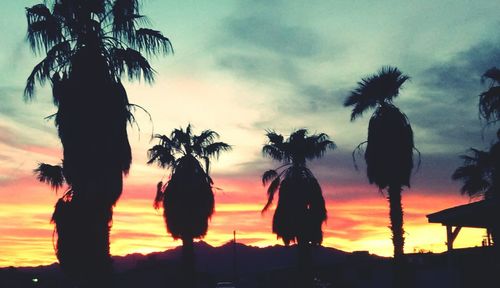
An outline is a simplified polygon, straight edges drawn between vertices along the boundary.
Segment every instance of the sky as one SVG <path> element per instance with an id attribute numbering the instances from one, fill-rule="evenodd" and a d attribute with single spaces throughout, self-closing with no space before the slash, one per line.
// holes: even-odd
<path id="1" fill-rule="evenodd" d="M 146 165 L 148 148 L 155 144 L 151 134 L 167 134 L 174 129 L 192 123 L 196 133 L 208 128 L 217 131 L 223 141 L 233 146 L 233 151 L 223 154 L 210 166 L 215 185 L 216 210 L 204 241 L 216 246 L 231 240 L 234 229 L 239 242 L 260 247 L 282 244 L 271 231 L 272 210 L 260 215 L 266 200 L 266 190 L 260 182 L 261 173 L 280 164 L 261 156 L 267 128 L 288 136 L 294 129 L 307 128 L 312 133 L 326 132 L 337 145 L 337 149 L 309 165 L 322 186 L 329 218 L 324 226 L 324 245 L 347 251 L 365 250 L 384 256 L 392 255 L 387 200 L 366 178 L 362 156 L 358 156 L 359 172 L 353 167 L 351 153 L 358 144 L 366 140 L 370 111 L 354 122 L 350 122 L 350 109 L 343 107 L 343 102 L 360 79 L 376 72 L 384 65 L 396 66 L 411 77 L 394 102 L 408 117 L 413 127 L 416 145 L 421 153 L 421 165 L 413 175 L 411 189 L 404 189 L 405 252 L 426 251 L 440 252 L 445 250 L 446 232 L 440 224 L 428 224 L 426 215 L 450 207 L 474 201 L 459 193 L 460 183 L 451 181 L 451 174 L 461 163 L 459 156 L 469 148 L 488 149 L 494 138 L 495 127 L 485 128 L 478 117 L 477 95 L 487 88 L 480 78 L 487 69 L 500 64 L 499 1 L 319 1 L 244 0 L 189 1 L 144 0 L 142 10 L 154 28 L 163 32 L 172 42 L 175 54 L 165 57 L 153 57 L 150 62 L 156 71 L 156 80 L 153 86 L 139 81 L 125 83 L 130 101 L 143 107 L 151 114 L 152 123 L 144 112 L 136 111 L 138 125 L 128 128 L 133 152 L 133 164 L 125 182 L 123 194 L 115 208 L 111 238 L 111 252 L 115 255 L 161 251 L 181 244 L 166 233 L 161 211 L 155 211 L 152 205 L 157 181 L 168 180 L 169 171 Z M 53 121 L 44 118 L 56 112 L 48 86 L 38 87 L 35 101 L 24 102 L 22 95 L 26 79 L 41 57 L 32 53 L 26 41 L 25 8 L 40 1 L 3 1 L 0 13 L 0 244 L 0 266 L 31 266 L 55 262 L 51 216 L 54 205 L 60 195 L 35 179 L 33 170 L 39 162 L 60 163 L 62 150 Z M 459 247 L 480 245 L 486 231 L 475 229 L 463 229 L 454 245 Z"/>

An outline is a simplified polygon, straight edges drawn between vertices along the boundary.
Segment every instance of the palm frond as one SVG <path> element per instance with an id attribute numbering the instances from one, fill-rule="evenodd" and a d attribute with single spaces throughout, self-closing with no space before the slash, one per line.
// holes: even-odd
<path id="1" fill-rule="evenodd" d="M 42 52 L 42 50 L 47 51 L 54 45 L 62 40 L 63 36 L 61 32 L 61 28 L 59 23 L 52 23 L 48 20 L 41 20 L 36 22 L 30 23 L 28 27 L 27 38 L 29 44 L 32 50 L 37 54 Z"/>
<path id="2" fill-rule="evenodd" d="M 192 142 L 191 145 L 193 152 L 197 155 L 201 157 L 206 156 L 206 155 L 203 150 L 207 145 L 209 145 L 214 142 L 214 140 L 218 138 L 219 136 L 217 133 L 211 130 L 205 130 L 199 135 L 193 135 L 191 138 Z"/>
<path id="3" fill-rule="evenodd" d="M 49 76 L 44 76 L 50 73 L 46 70 L 44 69 L 48 66 L 46 60 L 47 59 L 44 59 L 34 67 L 26 82 L 26 84 L 23 95 L 25 100 L 30 99 L 32 99 L 35 91 L 35 85 L 36 81 L 40 82 L 42 85 L 45 83 L 46 79 Z M 51 66 L 53 65 L 48 64 Z"/>
<path id="4" fill-rule="evenodd" d="M 483 171 L 478 167 L 474 165 L 470 165 L 457 168 L 452 175 L 452 180 L 459 180 L 463 182 L 463 184 L 460 190 L 462 194 L 466 194 L 472 197 L 482 195 L 491 187 L 491 183 L 489 181 L 485 176 Z"/>
<path id="5" fill-rule="evenodd" d="M 364 100 L 361 95 L 359 91 L 353 91 L 349 97 L 348 97 L 344 103 L 345 108 L 346 107 L 350 106 L 354 106 L 352 111 L 351 114 L 351 121 L 353 121 L 358 117 L 362 116 L 363 113 L 367 110 L 371 108 L 374 108 L 377 104 L 376 100 L 371 98 Z M 358 81 L 358 85 L 365 85 L 360 82 L 359 83 Z"/>
<path id="6" fill-rule="evenodd" d="M 359 170 L 356 159 L 356 154 L 358 154 L 358 156 L 364 154 L 364 151 L 362 146 L 366 144 L 369 141 L 364 141 L 357 145 L 355 149 L 353 151 L 351 155 L 353 162 L 353 163 L 355 170 Z"/>
<path id="7" fill-rule="evenodd" d="M 489 69 L 482 75 L 481 80 L 483 83 L 487 81 L 488 79 L 490 82 L 490 86 L 497 84 L 500 84 L 500 69 L 497 68 L 497 67 L 493 67 Z"/>
<path id="8" fill-rule="evenodd" d="M 393 98 L 397 97 L 402 86 L 410 77 L 404 74 L 397 67 L 384 66 L 377 72 L 379 73 L 367 77 L 358 82 L 356 87 L 347 98 L 344 103 L 344 107 L 354 106 L 351 115 L 351 121 L 362 115 L 364 111 L 370 108 L 373 108 L 379 104 L 384 102 L 391 103 Z"/>
<path id="9" fill-rule="evenodd" d="M 466 152 L 471 154 L 472 155 L 465 154 L 460 156 L 460 157 L 464 162 L 465 165 L 475 165 L 481 167 L 485 167 L 483 168 L 489 167 L 492 165 L 491 161 L 491 156 L 489 152 L 473 148 L 471 148 Z"/>
<path id="10" fill-rule="evenodd" d="M 187 139 L 188 137 L 191 141 L 192 135 L 192 125 L 193 124 L 189 123 L 186 128 L 185 134 L 187 135 Z"/>
<path id="11" fill-rule="evenodd" d="M 112 29 L 114 37 L 128 41 L 129 43 L 133 43 L 135 34 L 137 21 L 143 18 L 143 16 L 139 14 L 139 4 L 137 0 L 116 0 L 111 8 L 113 29 Z"/>
<path id="12" fill-rule="evenodd" d="M 50 73 L 55 65 L 55 59 L 48 57 L 37 64 L 33 69 L 26 82 L 26 85 L 24 91 L 24 100 L 32 99 L 34 95 L 36 82 L 38 82 L 42 85 L 44 85 L 46 81 L 50 76 Z"/>
<path id="13" fill-rule="evenodd" d="M 492 187 L 492 181 L 493 165 L 490 152 L 470 148 L 467 154 L 461 155 L 460 157 L 463 161 L 464 165 L 456 169 L 452 175 L 452 180 L 458 180 L 462 182 L 461 193 L 469 195 L 471 197 L 475 197 L 479 196 L 486 197 Z"/>
<path id="14" fill-rule="evenodd" d="M 159 134 L 155 134 L 154 137 L 155 138 L 159 139 L 163 146 L 164 145 L 173 145 L 173 142 L 172 141 L 168 136 Z"/>
<path id="15" fill-rule="evenodd" d="M 112 63 L 113 74 L 118 78 L 122 76 L 126 72 L 128 76 L 129 80 L 138 79 L 142 77 L 145 81 L 149 83 L 153 82 L 154 78 L 154 71 L 147 60 L 139 51 L 129 48 L 124 49 L 120 48 L 112 48 L 110 52 L 111 59 Z"/>
<path id="16" fill-rule="evenodd" d="M 62 166 L 58 165 L 51 165 L 43 163 L 39 163 L 38 167 L 34 171 L 36 176 L 39 181 L 50 185 L 52 189 L 56 190 L 56 191 L 64 185 L 65 181 L 63 174 L 63 170 Z"/>
<path id="17" fill-rule="evenodd" d="M 282 161 L 284 158 L 284 153 L 279 148 L 274 145 L 270 144 L 268 144 L 263 146 L 262 151 L 263 155 L 271 158 L 278 161 Z"/>
<path id="18" fill-rule="evenodd" d="M 173 53 L 173 48 L 169 39 L 163 35 L 160 31 L 145 28 L 141 28 L 136 31 L 133 40 L 133 45 L 140 51 L 145 51 L 148 56 L 158 54 L 168 55 L 169 53 Z"/>
<path id="19" fill-rule="evenodd" d="M 215 157 L 217 160 L 221 152 L 231 151 L 233 149 L 230 145 L 223 142 L 216 142 L 208 145 L 203 148 L 203 155 L 209 157 Z"/>
<path id="20" fill-rule="evenodd" d="M 269 143 L 277 144 L 278 145 L 282 143 L 283 143 L 284 138 L 282 135 L 278 134 L 275 132 L 271 130 L 267 130 L 266 133 L 267 138 L 268 136 Z"/>
<path id="21" fill-rule="evenodd" d="M 153 207 L 157 210 L 160 208 L 163 202 L 164 197 L 164 193 L 163 190 L 164 190 L 162 181 L 161 181 L 157 183 L 157 188 L 156 195 L 154 200 Z"/>
<path id="22" fill-rule="evenodd" d="M 210 169 L 210 158 L 206 156 L 201 156 L 201 158 L 205 163 L 205 170 L 207 174 L 208 175 L 209 175 Z M 212 183 L 212 180 L 209 181 Z"/>
<path id="23" fill-rule="evenodd" d="M 174 129 L 171 133 L 171 137 L 170 135 L 171 141 L 175 143 L 176 147 L 178 147 L 178 152 L 187 155 L 192 153 L 192 139 L 188 133 L 187 134 L 187 130 L 190 134 L 190 126 L 189 124 L 185 132 L 183 128 Z"/>
<path id="24" fill-rule="evenodd" d="M 193 135 L 190 123 L 186 128 L 187 129 L 179 128 L 175 129 L 171 132 L 170 137 L 163 135 L 156 135 L 153 137 L 161 140 L 159 144 L 152 147 L 149 151 L 149 164 L 159 161 L 160 166 L 165 167 L 169 166 L 175 168 L 176 155 L 180 154 L 184 156 L 190 155 L 204 161 L 207 173 L 209 172 L 210 160 L 211 157 L 218 158 L 221 152 L 230 151 L 233 147 L 223 142 L 214 142 L 212 141 L 220 136 L 215 131 L 209 130 L 205 130 L 199 135 Z"/>
<path id="25" fill-rule="evenodd" d="M 301 141 L 307 138 L 308 133 L 307 129 L 303 128 L 301 129 L 295 130 L 295 131 L 291 133 L 289 137 L 288 142 L 292 142 Z"/>
<path id="26" fill-rule="evenodd" d="M 264 186 L 267 185 L 268 182 L 274 180 L 277 176 L 278 178 L 278 174 L 276 170 L 270 169 L 272 170 L 267 170 L 262 176 L 262 182 Z"/>
<path id="27" fill-rule="evenodd" d="M 67 41 L 74 53 L 85 47 L 93 47 L 106 57 L 108 63 L 106 68 L 111 76 L 118 82 L 125 72 L 130 80 L 143 78 L 147 82 L 153 82 L 155 72 L 140 51 L 144 51 L 148 55 L 173 53 L 171 42 L 161 32 L 152 29 L 137 27 L 141 24 L 148 24 L 147 18 L 139 13 L 139 0 L 107 0 L 103 1 L 76 1 L 51 1 L 52 11 L 48 5 L 49 1 L 25 9 L 28 24 L 27 39 L 34 53 L 47 52 L 60 43 Z M 42 76 L 42 65 L 38 65 L 28 80 L 24 96 L 29 99 L 34 93 L 35 83 L 38 77 L 43 82 L 48 75 Z M 73 65 L 71 61 L 53 61 L 58 69 L 69 71 Z M 43 63 L 49 63 L 49 59 Z"/>
<path id="28" fill-rule="evenodd" d="M 306 142 L 305 149 L 305 159 L 312 160 L 316 158 L 321 158 L 325 154 L 328 149 L 333 150 L 337 147 L 334 142 L 330 140 L 328 135 L 324 133 L 316 134 L 305 138 L 304 141 Z"/>
<path id="29" fill-rule="evenodd" d="M 30 75 L 27 80 L 26 86 L 24 91 L 24 95 L 25 99 L 32 99 L 34 95 L 36 82 L 40 83 L 40 85 L 44 85 L 46 81 L 51 78 L 51 74 L 55 69 L 63 66 L 69 62 L 70 57 L 72 53 L 71 48 L 69 41 L 65 41 L 59 43 L 51 48 L 47 53 L 45 58 L 34 67 Z"/>
<path id="30" fill-rule="evenodd" d="M 27 37 L 28 42 L 31 48 L 36 54 L 43 50 L 48 51 L 51 47 L 59 42 L 63 39 L 62 29 L 60 21 L 56 16 L 52 14 L 48 7 L 43 4 L 38 4 L 26 9 L 26 15 L 28 24 Z"/>
<path id="31" fill-rule="evenodd" d="M 153 124 L 152 117 L 150 113 L 143 107 L 137 104 L 130 103 L 126 105 L 129 112 L 130 111 L 128 119 L 128 121 L 130 125 L 137 124 L 137 126 L 140 133 L 140 129 L 135 119 L 134 115 L 138 109 L 146 114 L 151 124 Z M 150 134 L 153 135 L 153 132 Z"/>
<path id="32" fill-rule="evenodd" d="M 329 140 L 323 140 L 325 141 L 316 142 L 314 152 L 315 150 L 314 156 L 315 158 L 319 158 L 323 156 L 326 152 L 328 150 L 332 150 L 336 149 L 337 146 L 336 145 L 333 141 Z"/>
<path id="33" fill-rule="evenodd" d="M 272 204 L 274 197 L 275 194 L 279 187 L 281 182 L 281 178 L 280 177 L 276 177 L 271 183 L 268 188 L 267 193 L 268 196 L 268 200 L 266 204 L 262 210 L 262 214 L 263 213 L 269 209 L 269 208 Z"/>
<path id="34" fill-rule="evenodd" d="M 49 8 L 44 4 L 37 4 L 31 7 L 26 7 L 26 14 L 28 23 L 31 23 L 36 22 L 41 20 L 45 20 L 53 16 Z"/>
<path id="35" fill-rule="evenodd" d="M 200 135 L 194 135 L 192 138 L 193 146 L 204 146 L 209 144 L 219 138 L 219 134 L 216 132 L 212 130 L 205 130 L 200 133 Z"/>
<path id="36" fill-rule="evenodd" d="M 166 147 L 162 145 L 156 145 L 149 149 L 148 152 L 148 160 L 147 164 L 151 164 L 156 163 L 161 167 L 163 168 L 168 167 L 174 167 L 176 159 L 171 148 L 170 150 L 169 147 Z"/>
<path id="37" fill-rule="evenodd" d="M 479 96 L 479 112 L 481 117 L 487 121 L 496 121 L 500 119 L 500 86 L 492 86 L 486 91 L 482 92 Z"/>

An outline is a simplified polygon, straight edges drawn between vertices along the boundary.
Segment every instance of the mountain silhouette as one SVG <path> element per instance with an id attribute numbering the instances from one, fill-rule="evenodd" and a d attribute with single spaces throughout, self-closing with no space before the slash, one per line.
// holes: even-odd
<path id="1" fill-rule="evenodd" d="M 292 287 L 294 277 L 297 273 L 297 249 L 293 246 L 287 247 L 278 245 L 261 248 L 230 242 L 216 248 L 203 241 L 195 242 L 194 248 L 197 258 L 196 268 L 198 283 L 197 287 L 213 288 L 219 281 L 235 281 L 238 288 L 281 287 Z M 421 253 L 407 254 L 406 258 L 411 271 L 409 288 L 457 287 L 490 287 L 486 284 L 492 280 L 491 247 L 475 247 L 477 248 L 457 249 L 450 253 Z M 332 285 L 322 287 L 379 287 L 390 288 L 392 279 L 392 258 L 382 257 L 370 254 L 366 251 L 346 252 L 332 248 L 319 246 L 312 250 L 312 255 L 316 278 Z M 115 287 L 179 287 L 182 280 L 180 267 L 182 248 L 178 247 L 160 252 L 155 252 L 145 255 L 137 253 L 113 257 Z M 54 264 L 34 267 L 12 267 L 0 268 L 0 287 L 18 288 L 33 287 L 55 288 L 72 287 L 69 280 L 61 271 L 58 264 Z M 233 256 L 236 255 L 236 269 L 233 268 Z"/>

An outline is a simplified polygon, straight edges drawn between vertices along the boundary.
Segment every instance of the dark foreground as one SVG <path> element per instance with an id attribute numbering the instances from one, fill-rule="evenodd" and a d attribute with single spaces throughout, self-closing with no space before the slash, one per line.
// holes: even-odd
<path id="1" fill-rule="evenodd" d="M 294 267 L 296 260 L 295 247 L 278 246 L 263 248 L 259 248 L 230 243 L 220 247 L 212 247 L 204 242 L 196 243 L 195 251 L 197 255 L 198 287 L 215 288 L 218 281 L 234 281 L 238 288 L 261 288 L 293 287 L 297 273 Z M 495 280 L 500 271 L 494 272 L 492 247 L 473 248 L 456 250 L 451 253 L 420 253 L 407 255 L 407 288 L 438 288 L 500 287 L 500 283 Z M 351 288 L 380 287 L 391 288 L 392 262 L 390 258 L 380 257 L 363 252 L 348 253 L 331 248 L 319 247 L 314 252 L 314 257 L 317 287 Z M 116 287 L 181 287 L 179 267 L 180 248 L 146 255 L 133 254 L 122 257 L 114 257 Z M 0 269 L 0 288 L 46 287 L 54 288 L 61 287 L 73 287 L 61 272 L 57 263 L 48 266 L 15 268 L 11 267 Z"/>

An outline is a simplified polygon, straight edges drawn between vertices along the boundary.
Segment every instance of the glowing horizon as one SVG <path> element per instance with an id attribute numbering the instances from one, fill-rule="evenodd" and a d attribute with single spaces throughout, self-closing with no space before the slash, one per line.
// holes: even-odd
<path id="1" fill-rule="evenodd" d="M 324 237 L 323 246 L 331 247 L 349 252 L 360 250 L 365 250 L 380 256 L 392 257 L 392 243 L 390 236 L 387 200 L 374 190 L 373 196 L 360 201 L 327 199 L 328 221 L 323 225 Z M 57 198 L 54 194 L 50 197 L 43 197 L 35 204 L 2 203 L 0 231 L 11 236 L 0 238 L 0 247 L 6 250 L 0 258 L 0 267 L 9 266 L 35 266 L 56 262 L 52 242 L 53 225 L 49 223 L 52 206 Z M 170 249 L 180 245 L 181 241 L 175 241 L 167 234 L 161 210 L 155 211 L 152 206 L 155 184 L 134 187 L 135 193 L 130 193 L 126 187 L 122 197 L 115 208 L 111 238 L 111 255 L 143 254 Z M 222 193 L 216 192 L 216 211 L 210 222 L 208 233 L 202 240 L 213 246 L 219 246 L 232 240 L 234 229 L 237 233 L 237 242 L 258 247 L 284 245 L 271 231 L 271 221 L 274 209 L 261 215 L 261 210 L 265 201 L 265 189 L 260 186 L 259 179 L 255 179 L 253 188 L 262 192 L 253 199 L 246 199 L 240 203 L 234 203 L 232 198 L 245 191 L 229 191 Z M 426 215 L 439 210 L 464 203 L 464 198 L 458 195 L 456 197 L 419 195 L 413 191 L 410 195 L 403 195 L 403 205 L 405 209 L 405 253 L 422 251 L 441 252 L 446 250 L 446 229 L 440 225 L 427 223 Z M 470 229 L 464 228 L 455 242 L 455 248 L 480 246 L 485 232 L 481 229 Z M 28 179 L 24 185 L 46 194 L 49 188 Z M 4 219 L 15 219 L 12 225 L 6 225 Z M 216 180 L 216 186 L 225 183 L 223 179 Z M 24 215 L 18 216 L 18 211 L 25 211 Z M 334 187 L 322 187 L 327 191 Z M 417 205 L 425 202 L 426 206 Z M 434 235 L 429 239 L 428 234 Z"/>

